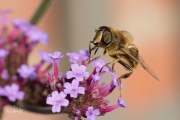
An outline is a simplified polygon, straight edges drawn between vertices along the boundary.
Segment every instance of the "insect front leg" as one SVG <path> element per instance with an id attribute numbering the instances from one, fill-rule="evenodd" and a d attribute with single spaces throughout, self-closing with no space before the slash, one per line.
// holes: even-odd
<path id="1" fill-rule="evenodd" d="M 92 48 L 91 50 L 91 43 L 93 43 L 91 40 L 89 43 L 89 62 L 90 60 Z"/>
<path id="2" fill-rule="evenodd" d="M 101 57 L 103 55 L 100 55 L 90 60 L 91 55 L 89 58 L 89 60 L 87 64 L 87 65 L 93 61 Z M 96 55 L 97 52 L 99 48 L 98 46 L 94 52 L 93 56 Z M 105 50 L 103 54 L 104 56 L 105 52 Z"/>
<path id="3" fill-rule="evenodd" d="M 96 55 L 97 52 L 99 48 L 98 46 L 95 50 L 93 56 L 91 56 L 92 58 L 95 54 Z"/>

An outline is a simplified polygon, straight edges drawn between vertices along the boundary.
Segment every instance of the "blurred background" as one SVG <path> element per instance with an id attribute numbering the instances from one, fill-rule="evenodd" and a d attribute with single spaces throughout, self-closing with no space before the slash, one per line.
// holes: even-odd
<path id="1" fill-rule="evenodd" d="M 45 50 L 49 52 L 60 51 L 64 54 L 67 52 L 75 52 L 81 49 L 88 49 L 89 41 L 93 39 L 95 29 L 103 25 L 110 26 L 122 30 L 126 30 L 130 32 L 134 38 L 134 42 L 138 47 L 141 55 L 148 64 L 158 76 L 162 82 L 157 81 L 140 66 L 136 69 L 131 77 L 123 81 L 124 88 L 122 95 L 123 100 L 125 100 L 127 108 L 126 109 L 120 108 L 103 116 L 96 119 L 101 120 L 110 120 L 108 119 L 118 120 L 180 120 L 180 80 L 179 76 L 180 66 L 179 62 L 180 58 L 179 46 L 180 42 L 180 1 L 178 0 L 120 0 L 90 0 L 86 1 L 82 0 L 75 1 L 57 0 L 51 0 L 53 1 L 49 9 L 39 22 L 37 26 L 49 34 L 50 38 L 48 46 L 39 45 L 35 48 L 30 57 L 29 62 L 32 65 L 40 60 L 36 52 L 38 50 Z M 14 13 L 10 14 L 10 18 L 23 18 L 27 20 L 30 20 L 36 9 L 42 0 L 0 0 L 0 9 L 12 9 Z M 24 120 L 22 119 L 30 120 L 34 119 L 45 120 L 70 120 L 66 115 L 45 115 L 37 114 L 25 111 L 21 114 L 15 114 L 6 112 L 6 110 L 13 110 L 13 108 L 8 105 L 5 109 L 3 120 Z M 69 69 L 68 56 L 62 60 L 60 67 L 61 71 L 64 72 Z M 115 104 L 119 93 L 118 91 L 115 91 L 107 98 L 111 100 L 110 104 Z M 119 76 L 123 68 L 119 65 L 116 65 L 115 69 Z M 108 82 L 108 78 L 103 80 Z M 110 60 L 108 56 L 106 60 Z"/>

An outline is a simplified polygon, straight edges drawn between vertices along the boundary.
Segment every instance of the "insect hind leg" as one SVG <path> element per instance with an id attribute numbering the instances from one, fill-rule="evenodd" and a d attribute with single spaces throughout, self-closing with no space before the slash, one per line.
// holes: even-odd
<path id="1" fill-rule="evenodd" d="M 122 76 L 119 77 L 119 79 L 123 79 L 127 78 L 132 75 L 133 71 L 133 68 L 131 67 L 127 64 L 121 60 L 117 61 L 122 65 L 128 70 L 130 70 L 130 72 L 122 75 Z"/>

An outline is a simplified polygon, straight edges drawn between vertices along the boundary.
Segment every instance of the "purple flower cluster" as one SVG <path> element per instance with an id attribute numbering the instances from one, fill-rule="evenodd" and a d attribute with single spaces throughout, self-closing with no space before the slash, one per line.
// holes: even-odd
<path id="1" fill-rule="evenodd" d="M 0 17 L 0 108 L 4 106 L 10 102 L 16 102 L 16 100 L 22 100 L 30 104 L 40 105 L 46 105 L 46 100 L 45 102 L 46 95 L 43 95 L 43 91 L 46 87 L 46 74 L 50 69 L 52 66 L 52 59 L 51 62 L 47 52 L 39 51 L 39 54 L 41 58 L 40 62 L 33 66 L 28 66 L 27 61 L 28 57 L 34 46 L 40 42 L 47 44 L 48 42 L 48 36 L 46 33 L 39 29 L 22 19 L 10 19 L 8 16 L 9 12 L 4 10 Z M 46 68 L 42 70 L 41 68 L 46 62 L 50 62 L 49 63 Z"/>
<path id="2" fill-rule="evenodd" d="M 119 107 L 125 107 L 125 104 L 123 100 L 119 97 L 116 104 L 111 106 L 108 106 L 108 101 L 105 96 L 109 95 L 115 88 L 121 90 L 122 88 L 121 82 L 119 85 L 118 79 L 113 71 L 107 66 L 103 66 L 106 64 L 104 60 L 103 59 L 99 59 L 92 61 L 92 65 L 94 68 L 93 72 L 89 73 L 87 70 L 88 64 L 86 63 L 87 59 L 88 61 L 89 55 L 88 51 L 81 50 L 77 53 L 73 52 L 74 53 L 67 53 L 66 55 L 70 57 L 69 61 L 72 62 L 70 70 L 65 73 L 64 75 L 59 73 L 58 68 L 58 66 L 57 61 L 63 58 L 63 57 L 60 52 L 56 52 L 53 54 L 49 54 L 49 55 L 54 61 L 54 74 L 50 73 L 48 75 L 48 81 L 47 90 L 49 94 L 47 97 L 46 102 L 47 104 L 52 105 L 52 111 L 53 113 L 58 112 L 63 113 L 67 113 L 69 117 L 70 118 L 74 120 L 81 120 L 81 116 L 87 118 L 87 120 L 96 120 L 96 116 L 104 115 L 104 114 L 113 110 Z M 112 80 L 108 84 L 100 83 L 100 82 L 105 74 L 109 74 L 111 76 Z M 101 70 L 102 66 L 104 68 Z"/>
<path id="3" fill-rule="evenodd" d="M 6 96 L 11 102 L 15 102 L 17 100 L 15 99 L 22 100 L 24 97 L 24 92 L 20 91 L 19 90 L 19 86 L 16 84 L 12 84 L 11 86 L 7 85 L 3 88 L 0 88 L 0 96 Z"/>

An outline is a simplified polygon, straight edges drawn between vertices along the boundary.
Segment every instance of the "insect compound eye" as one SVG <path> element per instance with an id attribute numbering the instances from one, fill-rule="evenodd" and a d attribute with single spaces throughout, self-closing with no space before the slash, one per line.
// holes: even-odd
<path id="1" fill-rule="evenodd" d="M 111 43 L 112 39 L 112 35 L 110 31 L 108 30 L 104 30 L 101 41 L 104 45 L 109 45 Z"/>

